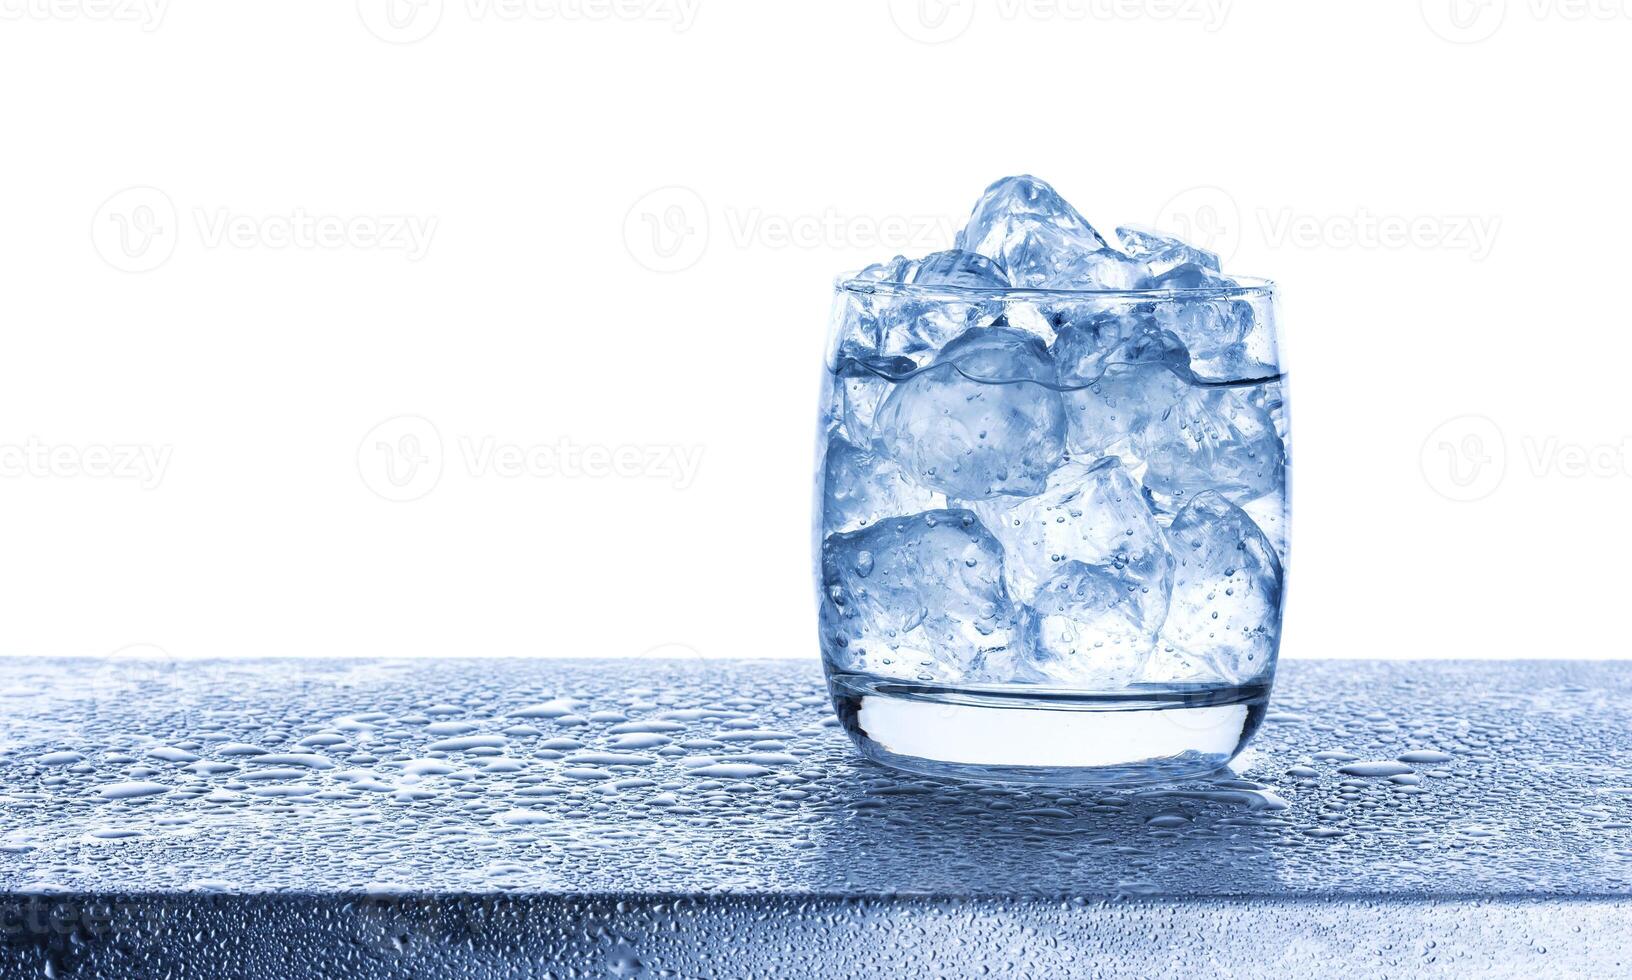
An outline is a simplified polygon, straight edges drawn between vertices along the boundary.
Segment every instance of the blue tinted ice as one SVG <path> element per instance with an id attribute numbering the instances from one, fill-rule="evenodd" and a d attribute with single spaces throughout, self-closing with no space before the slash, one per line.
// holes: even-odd
<path id="1" fill-rule="evenodd" d="M 1012 328 L 996 326 L 972 329 L 947 345 L 932 366 L 898 384 L 874 416 L 875 444 L 922 486 L 964 500 L 982 500 L 1003 495 L 1026 495 L 1042 491 L 1048 474 L 1064 460 L 1066 421 L 1051 359 L 1039 338 Z"/>
<path id="2" fill-rule="evenodd" d="M 1080 565 L 1105 568 L 1128 576 L 1128 581 L 1149 589 L 1165 600 L 1171 565 L 1162 533 L 1137 484 L 1115 456 L 1089 463 L 1072 461 L 1055 470 L 1043 492 L 1024 498 L 1002 498 L 968 505 L 1004 547 L 1006 583 L 1015 599 L 1028 603 L 1054 579 Z"/>
<path id="3" fill-rule="evenodd" d="M 945 497 L 910 481 L 893 461 L 857 447 L 839 436 L 830 437 L 826 452 L 824 482 L 826 497 L 823 506 L 824 532 L 855 531 L 873 525 L 883 518 L 909 515 L 947 506 Z"/>
<path id="4" fill-rule="evenodd" d="M 1157 684 L 1238 684 L 1272 663 L 1278 641 L 1280 586 L 1287 535 L 1287 428 L 1271 291 L 1226 276 L 1216 253 L 1160 231 L 1124 226 L 1110 242 L 1048 184 L 1032 176 L 999 179 L 984 192 L 950 250 L 872 265 L 841 291 L 830 352 L 821 482 L 824 649 L 838 670 L 949 683 L 1026 683 L 1076 690 L 1111 691 L 1140 679 Z"/>
<path id="5" fill-rule="evenodd" d="M 1108 246 L 1103 237 L 1048 184 L 1029 175 L 1000 179 L 986 190 L 957 239 L 957 248 L 987 256 L 1003 268 L 1014 286 L 1119 289 L 1135 288 L 1146 277 L 1143 267 Z"/>
<path id="6" fill-rule="evenodd" d="M 1159 302 L 1151 305 L 1151 316 L 1156 325 L 1178 337 L 1189 351 L 1192 368 L 1198 376 L 1210 380 L 1233 380 L 1239 377 L 1261 377 L 1275 372 L 1262 366 L 1253 367 L 1243 375 L 1232 373 L 1239 368 L 1244 369 L 1250 362 L 1243 343 L 1254 326 L 1254 309 L 1248 302 L 1229 298 L 1187 297 L 1183 299 Z"/>
<path id="7" fill-rule="evenodd" d="M 1146 668 L 1147 681 L 1178 682 L 1221 678 L 1236 685 L 1256 677 L 1272 665 L 1279 633 L 1282 568 L 1273 548 L 1251 518 L 1214 491 L 1202 492 L 1176 516 L 1167 534 L 1176 565 L 1168 613 L 1157 643 L 1157 651 Z"/>
<path id="8" fill-rule="evenodd" d="M 1154 274 L 1150 282 L 1150 289 L 1193 290 L 1231 287 L 1236 285 L 1234 281 L 1218 273 L 1216 268 L 1192 262 L 1172 266 L 1159 274 Z"/>
<path id="9" fill-rule="evenodd" d="M 1053 350 L 1068 417 L 1068 448 L 1074 453 L 1096 455 L 1114 453 L 1135 456 L 1139 449 L 1131 443 L 1132 436 L 1152 420 L 1161 417 L 1193 389 L 1187 350 L 1174 334 L 1157 328 L 1149 314 L 1104 314 L 1060 329 Z"/>
<path id="10" fill-rule="evenodd" d="M 891 677 L 949 682 L 1011 677 L 1016 620 L 1003 580 L 1001 546 L 968 510 L 936 510 L 910 517 L 889 519 L 861 531 L 828 535 L 822 550 L 821 631 L 824 651 L 831 661 L 847 669 Z"/>
<path id="11" fill-rule="evenodd" d="M 1076 690 L 1114 691 L 1139 677 L 1149 657 L 1166 610 L 1166 597 L 1105 566 L 1076 565 L 1047 584 L 1021 611 L 1021 640 L 1030 664 L 1051 682 Z"/>
<path id="12" fill-rule="evenodd" d="M 1002 267 L 985 256 L 971 251 L 948 250 L 936 253 L 914 262 L 910 262 L 902 269 L 897 282 L 929 286 L 950 286 L 980 289 L 1004 288 L 1011 284 Z"/>
<path id="13" fill-rule="evenodd" d="M 1043 493 L 1017 500 L 1008 498 L 970 505 L 1003 547 L 1005 580 L 1011 596 L 1025 605 L 1027 652 L 1036 668 L 1049 677 L 1075 686 L 1114 687 L 1131 679 L 1140 669 L 1166 613 L 1173 566 L 1164 537 L 1137 484 L 1115 456 L 1091 463 L 1071 462 L 1053 472 Z"/>
<path id="14" fill-rule="evenodd" d="M 990 324 L 1000 312 L 995 303 L 974 296 L 964 302 L 943 293 L 890 289 L 891 285 L 957 289 L 1003 289 L 1011 284 L 1002 268 L 983 255 L 949 249 L 914 261 L 901 257 L 866 268 L 855 278 L 881 284 L 878 290 L 866 296 L 856 311 L 853 332 L 856 341 L 848 352 L 854 357 L 919 357 L 930 354 L 972 326 Z"/>
<path id="15" fill-rule="evenodd" d="M 1117 235 L 1125 254 L 1144 263 L 1152 276 L 1160 276 L 1177 267 L 1188 264 L 1219 272 L 1221 267 L 1217 254 L 1189 244 L 1180 239 L 1147 229 L 1125 226 L 1117 228 Z"/>
<path id="16" fill-rule="evenodd" d="M 917 369 L 917 364 L 907 357 L 869 357 L 862 359 L 845 358 L 835 371 L 835 382 L 838 388 L 838 404 L 839 420 L 845 435 L 854 445 L 867 446 L 872 444 L 873 420 L 884 399 L 893 389 L 893 380 L 909 375 Z"/>
<path id="17" fill-rule="evenodd" d="M 1169 410 L 1147 422 L 1135 438 L 1140 454 L 1148 465 L 1144 484 L 1158 504 L 1171 513 L 1202 492 L 1212 490 L 1239 504 L 1282 489 L 1284 477 L 1284 450 L 1268 412 L 1251 398 L 1247 388 L 1196 388 L 1183 395 Z"/>
<path id="18" fill-rule="evenodd" d="M 901 282 L 906 269 L 911 262 L 906 257 L 898 255 L 889 261 L 871 264 L 856 274 L 854 278 L 879 282 Z"/>
<path id="19" fill-rule="evenodd" d="M 999 265 L 982 254 L 954 249 L 935 253 L 916 261 L 899 255 L 887 262 L 870 265 L 855 275 L 859 279 L 887 283 L 986 289 L 1007 287 L 1011 282 Z"/>

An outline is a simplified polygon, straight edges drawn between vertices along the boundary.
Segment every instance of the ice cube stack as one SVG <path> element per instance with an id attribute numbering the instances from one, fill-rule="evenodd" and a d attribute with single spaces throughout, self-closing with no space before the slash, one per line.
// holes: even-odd
<path id="1" fill-rule="evenodd" d="M 824 656 L 840 671 L 947 685 L 1024 684 L 1105 692 L 1136 684 L 1244 684 L 1271 670 L 1278 645 L 1285 545 L 1287 430 L 1269 292 L 1225 278 L 1213 253 L 1153 230 L 1122 228 L 1108 241 L 1044 181 L 1020 175 L 988 187 L 950 250 L 870 266 L 841 287 L 824 396 L 820 506 L 821 633 Z"/>

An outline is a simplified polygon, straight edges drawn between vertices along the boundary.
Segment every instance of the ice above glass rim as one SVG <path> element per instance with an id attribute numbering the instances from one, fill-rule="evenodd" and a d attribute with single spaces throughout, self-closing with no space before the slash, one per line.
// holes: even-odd
<path id="1" fill-rule="evenodd" d="M 1278 649 L 1286 540 L 1287 422 L 1271 281 L 1226 275 L 1216 254 L 1174 236 L 1130 226 L 1104 237 L 1049 185 L 1024 175 L 989 186 L 951 248 L 915 259 L 899 256 L 838 279 L 824 391 L 816 532 L 823 655 L 831 673 L 972 689 L 1003 687 L 1104 692 L 1146 687 L 1267 685 Z"/>
<path id="2" fill-rule="evenodd" d="M 1230 275 L 1231 284 L 1122 289 L 1044 287 L 983 286 L 925 283 L 902 283 L 865 278 L 861 269 L 840 275 L 834 279 L 834 288 L 861 294 L 895 294 L 928 300 L 942 299 L 951 301 L 974 298 L 1004 298 L 1062 301 L 1097 297 L 1148 301 L 1223 298 L 1240 298 L 1273 293 L 1276 283 L 1266 278 Z"/>

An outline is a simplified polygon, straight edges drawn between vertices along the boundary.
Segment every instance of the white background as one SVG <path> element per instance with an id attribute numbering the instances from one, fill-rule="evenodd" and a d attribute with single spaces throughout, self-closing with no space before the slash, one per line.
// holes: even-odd
<path id="1" fill-rule="evenodd" d="M 6 654 L 106 654 L 138 644 L 177 657 L 276 655 L 600 655 L 815 656 L 808 518 L 817 376 L 832 274 L 894 253 L 934 251 L 994 177 L 1028 171 L 1052 181 L 1095 222 L 1182 225 L 1230 255 L 1229 269 L 1279 280 L 1293 381 L 1296 522 L 1286 657 L 1581 657 L 1622 655 L 1629 514 L 1626 247 L 1629 211 L 1624 112 L 1632 22 L 1623 6 L 1513 0 L 1369 3 L 822 3 L 403 0 L 392 22 L 384 1 L 259 3 L 0 0 L 2 119 L 0 573 Z M 481 459 L 496 446 L 641 450 L 623 473 L 497 473 Z M 668 471 L 676 451 L 702 454 L 690 481 Z M 301 222 L 320 218 L 327 238 L 302 239 Z M 143 451 L 163 467 L 120 463 Z"/>

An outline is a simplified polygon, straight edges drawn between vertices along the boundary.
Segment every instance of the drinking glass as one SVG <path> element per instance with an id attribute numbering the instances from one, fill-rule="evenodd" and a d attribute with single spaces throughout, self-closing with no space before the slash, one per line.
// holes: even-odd
<path id="1" fill-rule="evenodd" d="M 838 283 L 821 393 L 814 526 L 821 654 L 838 718 L 863 756 L 915 773 L 985 780 L 1067 784 L 1136 784 L 1192 777 L 1221 768 L 1248 742 L 1264 718 L 1279 649 L 1288 530 L 1289 428 L 1273 283 L 1245 278 L 1196 289 L 1097 291 L 954 288 L 843 278 Z"/>

